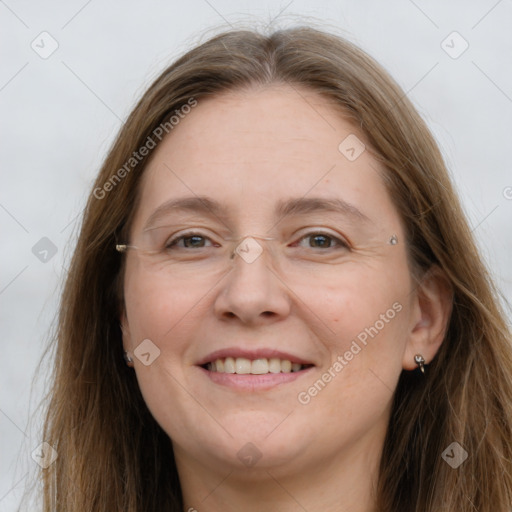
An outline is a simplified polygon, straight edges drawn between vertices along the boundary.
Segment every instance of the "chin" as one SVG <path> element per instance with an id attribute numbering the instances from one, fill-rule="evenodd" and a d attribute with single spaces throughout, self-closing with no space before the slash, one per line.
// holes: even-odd
<path id="1" fill-rule="evenodd" d="M 283 418 L 273 423 L 273 428 L 251 426 L 247 423 L 258 419 L 258 415 L 250 414 L 244 422 L 240 416 L 237 422 L 223 423 L 227 431 L 233 434 L 233 438 L 223 432 L 220 438 L 209 436 L 206 440 L 200 453 L 208 452 L 221 463 L 233 469 L 245 470 L 270 469 L 285 465 L 293 467 L 296 462 L 305 452 L 310 444 L 302 435 L 298 435 L 298 430 L 291 424 L 287 428 L 283 425 L 279 425 Z M 202 442 L 198 442 L 195 446 L 200 446 Z"/>

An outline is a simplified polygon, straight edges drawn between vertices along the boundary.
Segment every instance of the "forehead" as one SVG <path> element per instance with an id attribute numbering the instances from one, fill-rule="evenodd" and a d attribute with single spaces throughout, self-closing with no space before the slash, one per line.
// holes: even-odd
<path id="1" fill-rule="evenodd" d="M 271 215 L 277 211 L 276 205 L 287 199 L 304 197 L 309 194 L 315 197 L 338 198 L 357 206 L 368 217 L 392 217 L 397 215 L 380 176 L 384 171 L 368 151 L 362 150 L 364 139 L 354 126 L 343 117 L 339 108 L 317 93 L 304 88 L 280 85 L 265 88 L 228 92 L 211 98 L 198 100 L 198 105 L 175 126 L 173 130 L 158 146 L 144 174 L 142 182 L 140 207 L 135 222 L 141 224 L 159 206 L 172 199 L 194 195 L 213 197 L 241 220 L 250 222 L 256 212 L 260 215 Z"/>

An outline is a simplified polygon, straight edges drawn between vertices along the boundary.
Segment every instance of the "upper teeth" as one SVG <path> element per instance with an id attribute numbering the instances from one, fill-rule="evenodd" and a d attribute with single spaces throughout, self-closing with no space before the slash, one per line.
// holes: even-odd
<path id="1" fill-rule="evenodd" d="M 223 373 L 250 374 L 287 373 L 300 371 L 304 365 L 297 363 L 293 363 L 289 360 L 282 360 L 278 358 L 272 358 L 270 359 L 264 358 L 252 360 L 245 358 L 238 358 L 228 357 L 224 359 L 217 359 L 216 361 L 208 363 L 207 369 L 211 371 Z"/>

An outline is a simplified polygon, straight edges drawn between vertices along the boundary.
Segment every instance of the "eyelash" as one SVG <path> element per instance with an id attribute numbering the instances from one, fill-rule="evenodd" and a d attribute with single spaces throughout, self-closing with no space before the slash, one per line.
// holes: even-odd
<path id="1" fill-rule="evenodd" d="M 317 235 L 323 236 L 328 238 L 336 242 L 339 247 L 345 249 L 349 249 L 349 244 L 340 238 L 336 237 L 328 232 L 318 231 L 312 231 L 300 237 L 299 241 Z M 193 236 L 199 237 L 210 240 L 210 238 L 201 234 L 201 233 L 190 231 L 171 239 L 165 244 L 165 249 L 172 249 L 176 244 L 178 242 L 185 239 L 195 237 Z M 326 249 L 333 249 L 336 247 L 329 247 Z M 181 247 L 185 249 L 187 247 Z M 202 247 L 198 248 L 201 249 Z"/>

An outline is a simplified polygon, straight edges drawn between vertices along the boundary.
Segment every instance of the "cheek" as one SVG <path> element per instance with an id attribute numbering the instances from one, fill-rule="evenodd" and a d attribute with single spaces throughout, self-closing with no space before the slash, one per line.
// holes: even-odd
<path id="1" fill-rule="evenodd" d="M 150 338 L 161 344 L 166 344 L 168 339 L 185 328 L 188 324 L 187 319 L 201 312 L 201 299 L 207 291 L 190 280 L 182 281 L 176 279 L 163 282 L 161 276 L 141 271 L 137 271 L 129 273 L 125 280 L 125 300 L 128 320 L 132 337 L 132 343 L 136 343 L 139 339 Z"/>
<path id="2" fill-rule="evenodd" d="M 191 407 L 190 396 L 183 386 L 185 380 L 183 362 L 190 340 L 197 325 L 197 315 L 202 315 L 200 298 L 204 293 L 189 285 L 188 287 L 183 283 L 175 283 L 171 286 L 166 286 L 160 279 L 147 273 L 134 271 L 125 278 L 125 297 L 127 316 L 129 324 L 131 348 L 134 352 L 143 340 L 150 339 L 158 348 L 158 356 L 147 366 L 136 360 L 135 368 L 138 384 L 146 404 L 156 421 L 171 435 L 189 428 L 184 422 Z"/>
<path id="3" fill-rule="evenodd" d="M 358 268 L 354 265 L 334 286 L 317 289 L 313 287 L 297 290 L 297 294 L 310 308 L 329 329 L 329 337 L 343 344 L 343 340 L 348 340 L 354 338 L 361 332 L 377 323 L 377 329 L 382 330 L 385 322 L 386 328 L 396 321 L 401 316 L 398 310 L 403 310 L 408 292 L 408 286 L 409 280 L 407 270 L 396 272 L 392 269 L 364 268 Z"/>
<path id="4" fill-rule="evenodd" d="M 382 288 L 365 290 L 347 286 L 342 292 L 332 291 L 323 295 L 322 314 L 331 320 L 329 326 L 334 333 L 324 341 L 330 357 L 320 372 L 301 390 L 302 394 L 298 398 L 301 404 L 307 403 L 305 411 L 313 417 L 326 418 L 323 434 L 328 438 L 339 436 L 349 439 L 374 424 L 389 413 L 392 397 L 402 369 L 402 357 L 405 346 L 407 310 L 405 304 L 398 300 L 396 291 Z"/>
<path id="5" fill-rule="evenodd" d="M 410 278 L 404 255 L 397 253 L 394 260 L 368 265 L 353 265 L 350 272 L 346 272 L 336 285 L 318 290 L 302 290 L 303 297 L 308 297 L 308 306 L 316 312 L 328 329 L 324 329 L 323 345 L 330 358 L 325 369 L 331 372 L 325 378 L 333 380 L 328 386 L 331 391 L 324 394 L 326 407 L 338 407 L 346 400 L 346 406 L 354 401 L 368 401 L 376 406 L 388 397 L 394 388 L 402 369 L 402 360 L 407 340 L 408 314 Z"/>

